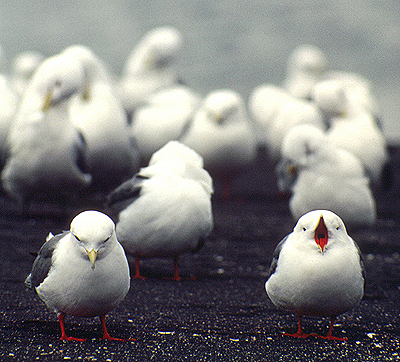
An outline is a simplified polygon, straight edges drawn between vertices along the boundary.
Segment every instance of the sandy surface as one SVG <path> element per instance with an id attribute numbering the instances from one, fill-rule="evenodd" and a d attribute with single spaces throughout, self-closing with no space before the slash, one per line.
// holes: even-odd
<path id="1" fill-rule="evenodd" d="M 66 319 L 67 332 L 71 335 L 88 338 L 87 342 L 65 342 L 59 340 L 59 326 L 55 314 L 47 309 L 33 292 L 25 288 L 23 281 L 30 270 L 33 260 L 29 252 L 37 251 L 49 231 L 55 233 L 67 228 L 70 221 L 83 207 L 101 209 L 101 205 L 88 202 L 83 206 L 68 209 L 66 216 L 57 206 L 37 206 L 30 217 L 21 215 L 14 204 L 4 197 L 0 197 L 0 261 L 1 265 L 0 294 L 0 360 L 21 360 L 125 361 L 400 361 L 400 238 L 399 183 L 397 179 L 389 192 L 376 191 L 379 219 L 376 226 L 349 231 L 350 235 L 357 241 L 363 253 L 367 274 L 366 293 L 359 306 L 337 318 L 334 330 L 335 335 L 348 337 L 348 342 L 326 341 L 312 337 L 302 340 L 282 336 L 281 332 L 295 332 L 297 327 L 295 315 L 277 310 L 268 299 L 264 288 L 272 253 L 276 245 L 293 227 L 286 198 L 276 198 L 274 180 L 265 159 L 261 160 L 235 183 L 232 200 L 225 201 L 216 197 L 213 201 L 215 228 L 210 238 L 197 254 L 181 257 L 180 264 L 183 281 L 177 282 L 163 278 L 172 275 L 172 260 L 155 259 L 142 261 L 142 271 L 147 280 L 132 280 L 130 292 L 121 305 L 106 317 L 110 335 L 137 339 L 133 342 L 112 342 L 100 340 L 101 330 L 98 319 L 81 319 L 70 317 Z M 327 333 L 329 319 L 304 318 L 305 332 Z M 400 163 L 396 152 L 393 163 L 398 170 Z"/>

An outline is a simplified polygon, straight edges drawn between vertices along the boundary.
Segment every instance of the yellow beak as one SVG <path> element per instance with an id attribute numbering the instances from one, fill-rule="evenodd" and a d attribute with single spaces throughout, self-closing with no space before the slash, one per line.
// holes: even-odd
<path id="1" fill-rule="evenodd" d="M 52 93 L 50 90 L 48 93 L 47 91 L 45 98 L 44 103 L 42 107 L 43 112 L 44 111 L 46 111 L 50 108 L 52 100 Z"/>
<path id="2" fill-rule="evenodd" d="M 98 252 L 93 249 L 92 250 L 88 252 L 88 256 L 91 263 L 92 263 L 92 267 L 90 268 L 94 269 L 95 267 L 95 263 L 97 256 Z"/>

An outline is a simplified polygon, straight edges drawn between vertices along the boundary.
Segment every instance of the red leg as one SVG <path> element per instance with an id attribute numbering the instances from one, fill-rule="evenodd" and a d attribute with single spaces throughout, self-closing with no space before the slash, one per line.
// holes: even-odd
<path id="1" fill-rule="evenodd" d="M 101 317 L 100 315 L 100 319 L 103 331 L 103 339 L 107 340 L 120 341 L 135 341 L 135 339 L 123 339 L 111 337 L 108 332 L 106 328 L 105 321 L 105 315 L 102 315 Z"/>
<path id="2" fill-rule="evenodd" d="M 175 257 L 174 260 L 174 275 L 172 279 L 178 281 L 182 280 L 181 279 L 180 274 L 179 276 L 179 272 L 178 261 L 179 257 Z"/>
<path id="3" fill-rule="evenodd" d="M 336 337 L 332 335 L 333 330 L 333 326 L 335 318 L 335 316 L 332 316 L 331 319 L 329 330 L 327 335 L 325 336 L 316 336 L 318 337 L 329 340 L 345 341 L 349 340 L 345 337 Z"/>
<path id="4" fill-rule="evenodd" d="M 300 315 L 298 315 L 298 330 L 295 334 L 283 333 L 284 336 L 289 336 L 299 338 L 306 338 L 310 335 L 305 333 L 302 330 L 302 316 Z"/>
<path id="5" fill-rule="evenodd" d="M 140 272 L 140 261 L 139 257 L 135 257 L 135 274 L 133 278 L 136 279 L 140 279 L 142 280 L 147 279 L 141 275 Z"/>
<path id="6" fill-rule="evenodd" d="M 61 340 L 73 341 L 77 341 L 82 342 L 88 340 L 86 339 L 77 338 L 73 337 L 70 337 L 66 335 L 64 322 L 65 320 L 65 313 L 59 313 L 58 316 L 59 321 L 61 330 Z"/>

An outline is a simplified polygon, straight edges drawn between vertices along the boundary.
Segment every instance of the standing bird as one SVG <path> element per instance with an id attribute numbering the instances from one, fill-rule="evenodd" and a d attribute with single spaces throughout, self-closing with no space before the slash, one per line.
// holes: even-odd
<path id="1" fill-rule="evenodd" d="M 343 221 L 335 214 L 326 210 L 314 210 L 302 216 L 297 223 L 292 233 L 286 236 L 278 245 L 274 253 L 270 271 L 270 275 L 265 285 L 266 291 L 272 302 L 278 307 L 295 313 L 298 317 L 299 326 L 296 334 L 283 334 L 290 336 L 304 338 L 310 336 L 302 331 L 302 319 L 303 315 L 322 317 L 328 316 L 332 319 L 327 336 L 311 335 L 330 340 L 346 340 L 346 338 L 336 337 L 332 335 L 333 324 L 336 316 L 353 308 L 363 298 L 365 278 L 363 265 L 359 249 L 355 242 L 347 233 Z"/>
<path id="2" fill-rule="evenodd" d="M 296 98 L 283 89 L 269 84 L 264 84 L 254 89 L 249 98 L 248 107 L 256 129 L 259 143 L 267 148 L 269 156 L 275 161 L 279 158 L 279 154 L 282 143 L 285 136 L 292 128 L 300 124 L 310 124 L 322 130 L 326 129 L 322 113 L 315 104 L 306 100 Z"/>
<path id="3" fill-rule="evenodd" d="M 127 60 L 123 70 L 121 78 L 117 86 L 118 93 L 122 101 L 124 107 L 130 119 L 139 105 L 150 95 L 156 91 L 168 88 L 178 83 L 177 61 L 179 52 L 182 46 L 182 35 L 178 30 L 173 27 L 157 27 L 148 32 L 132 51 Z"/>
<path id="4" fill-rule="evenodd" d="M 85 138 L 88 150 L 87 155 L 89 171 L 93 177 L 92 190 L 109 191 L 127 179 L 133 176 L 139 169 L 139 156 L 137 151 L 133 146 L 128 134 L 127 118 L 120 100 L 117 96 L 106 68 L 102 62 L 89 48 L 79 45 L 74 45 L 65 49 L 62 54 L 80 63 L 84 70 L 84 76 L 82 80 L 84 89 L 82 93 L 76 95 L 70 100 L 69 111 L 71 123 L 82 132 Z"/>
<path id="5" fill-rule="evenodd" d="M 248 168 L 255 162 L 257 150 L 257 142 L 247 114 L 245 105 L 241 95 L 234 91 L 229 89 L 221 89 L 209 93 L 195 112 L 193 118 L 186 131 L 180 139 L 181 142 L 201 155 L 204 160 L 204 168 L 211 174 L 213 178 L 221 180 L 223 185 L 222 197 L 227 198 L 230 196 L 232 182 L 235 177 Z"/>
<path id="6" fill-rule="evenodd" d="M 284 88 L 292 95 L 295 97 L 305 99 L 310 99 L 312 90 L 315 84 L 323 78 L 329 66 L 327 57 L 320 48 L 306 43 L 295 48 L 292 52 L 288 60 L 285 79 L 283 83 Z"/>
<path id="7" fill-rule="evenodd" d="M 129 128 L 130 135 L 137 147 L 141 160 L 142 165 L 146 165 L 154 152 L 160 149 L 171 140 L 177 140 L 181 136 L 190 120 L 190 118 L 200 102 L 202 98 L 186 86 L 181 85 L 166 88 L 153 93 L 147 97 L 144 104 L 136 109 L 133 121 Z"/>
<path id="8" fill-rule="evenodd" d="M 3 186 L 7 193 L 26 204 L 32 199 L 45 199 L 46 201 L 65 200 L 90 184 L 92 177 L 85 170 L 85 155 L 86 147 L 80 132 L 70 124 L 68 112 L 68 101 L 73 94 L 82 90 L 83 69 L 75 59 L 67 59 L 61 55 L 57 55 L 43 61 L 35 73 L 25 91 L 21 100 L 7 139 L 8 151 L 8 157 L 1 177 Z"/>
<path id="9" fill-rule="evenodd" d="M 181 280 L 178 269 L 178 259 L 181 254 L 200 249 L 213 227 L 213 221 L 211 204 L 212 184 L 211 176 L 199 164 L 199 156 L 187 147 L 175 141 L 169 143 L 156 153 L 157 163 L 150 160 L 151 166 L 141 169 L 135 177 L 125 182 L 108 196 L 109 206 L 118 203 L 124 203 L 124 208 L 119 214 L 119 220 L 116 226 L 116 231 L 120 241 L 127 253 L 135 257 L 136 269 L 135 278 L 141 279 L 139 268 L 139 259 L 144 258 L 174 258 L 174 280 Z"/>
<path id="10" fill-rule="evenodd" d="M 278 168 L 280 172 L 279 179 L 279 186 L 282 191 L 287 191 L 291 187 L 292 195 L 290 201 L 290 210 L 293 217 L 296 221 L 307 212 L 317 209 L 328 209 L 339 215 L 347 224 L 358 225 L 372 225 L 376 220 L 376 204 L 370 187 L 369 180 L 364 174 L 364 169 L 362 163 L 356 156 L 349 152 L 333 145 L 322 131 L 310 125 L 298 125 L 288 132 L 284 139 L 281 151 L 282 160 Z M 286 190 L 281 188 L 284 184 Z"/>
<path id="11" fill-rule="evenodd" d="M 27 286 L 35 291 L 48 307 L 57 313 L 61 329 L 61 340 L 84 341 L 83 339 L 66 336 L 64 322 L 66 314 L 80 317 L 89 317 L 100 316 L 103 332 L 103 338 L 110 340 L 122 340 L 110 336 L 107 331 L 105 323 L 105 315 L 114 308 L 125 298 L 130 286 L 129 266 L 123 249 L 116 237 L 114 222 L 106 215 L 100 212 L 91 210 L 82 212 L 73 219 L 70 226 L 70 230 L 49 238 L 41 248 L 34 262 L 32 270 L 25 282 Z"/>

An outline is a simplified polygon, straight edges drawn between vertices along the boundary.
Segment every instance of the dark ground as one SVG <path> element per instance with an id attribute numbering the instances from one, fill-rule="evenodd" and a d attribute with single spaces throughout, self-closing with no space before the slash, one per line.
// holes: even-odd
<path id="1" fill-rule="evenodd" d="M 0 197 L 0 260 L 1 266 L 0 289 L 0 360 L 20 361 L 24 360 L 57 361 L 64 360 L 83 361 L 400 361 L 400 209 L 399 205 L 400 183 L 397 179 L 389 192 L 376 191 L 379 219 L 375 227 L 348 231 L 362 249 L 367 274 L 366 293 L 360 305 L 337 318 L 334 335 L 348 337 L 348 342 L 326 341 L 312 337 L 302 340 L 282 336 L 281 331 L 294 332 L 297 328 L 295 315 L 276 309 L 268 299 L 264 288 L 272 253 L 276 245 L 293 227 L 286 199 L 275 198 L 275 181 L 265 159 L 259 159 L 257 165 L 236 182 L 231 201 L 225 201 L 216 197 L 213 201 L 215 227 L 210 239 L 197 255 L 184 255 L 180 261 L 182 275 L 185 279 L 179 283 L 162 277 L 172 275 L 172 260 L 144 260 L 142 270 L 147 280 L 132 280 L 130 292 L 120 306 L 108 315 L 107 323 L 110 334 L 118 337 L 135 338 L 136 342 L 113 342 L 100 340 L 101 331 L 98 319 L 67 318 L 67 334 L 88 338 L 88 342 L 65 342 L 59 340 L 60 333 L 57 317 L 22 283 L 32 267 L 33 257 L 28 253 L 39 249 L 49 231 L 55 233 L 67 228 L 71 219 L 80 211 L 82 207 L 70 208 L 65 218 L 58 207 L 35 208 L 31 217 L 21 216 L 13 203 L 4 197 Z M 305 318 L 304 331 L 326 334 L 328 327 L 328 319 Z M 400 150 L 394 150 L 393 163 L 395 170 L 399 170 Z M 85 207 L 101 209 L 98 205 L 88 203 Z"/>

